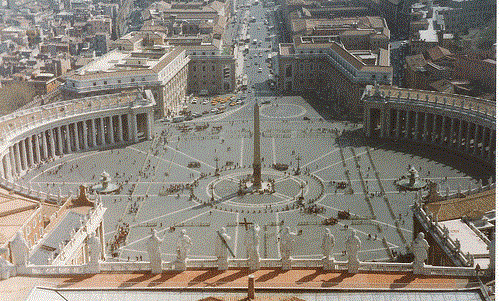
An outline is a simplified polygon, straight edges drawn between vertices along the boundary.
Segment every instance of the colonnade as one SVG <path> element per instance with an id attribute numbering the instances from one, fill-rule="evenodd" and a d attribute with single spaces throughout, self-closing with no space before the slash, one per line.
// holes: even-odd
<path id="1" fill-rule="evenodd" d="M 480 112 L 468 110 L 458 110 L 451 107 L 438 107 L 432 106 L 428 103 L 415 101 L 403 103 L 393 99 L 386 98 L 381 102 L 378 96 L 372 96 L 364 101 L 364 131 L 367 136 L 374 137 L 409 140 L 422 143 L 436 145 L 464 153 L 491 164 L 495 162 L 495 143 L 496 139 L 495 116 L 484 114 Z"/>
<path id="2" fill-rule="evenodd" d="M 147 112 L 136 114 L 134 112 L 128 113 L 123 112 L 105 116 L 94 117 L 81 120 L 69 120 L 64 124 L 57 122 L 38 128 L 32 133 L 20 133 L 16 142 L 10 144 L 7 151 L 1 155 L 0 176 L 8 180 L 13 179 L 45 161 L 67 154 L 124 143 L 135 143 L 142 139 L 152 139 L 152 114 Z"/>

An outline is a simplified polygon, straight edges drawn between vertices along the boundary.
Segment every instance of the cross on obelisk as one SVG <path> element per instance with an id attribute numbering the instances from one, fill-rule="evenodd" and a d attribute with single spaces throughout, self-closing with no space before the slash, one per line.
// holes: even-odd
<path id="1" fill-rule="evenodd" d="M 260 138 L 259 115 L 259 107 L 257 101 L 254 106 L 254 151 L 253 174 L 253 185 L 254 189 L 261 189 L 261 169 L 260 146 Z"/>

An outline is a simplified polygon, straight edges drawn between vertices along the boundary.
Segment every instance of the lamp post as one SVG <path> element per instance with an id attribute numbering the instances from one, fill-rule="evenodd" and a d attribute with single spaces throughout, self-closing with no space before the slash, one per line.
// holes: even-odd
<path id="1" fill-rule="evenodd" d="M 295 175 L 299 175 L 300 173 L 300 162 L 301 158 L 300 155 L 297 155 L 296 158 L 297 164 L 297 168 L 295 172 Z"/>
<path id="2" fill-rule="evenodd" d="M 215 176 L 218 176 L 219 174 L 219 170 L 218 163 L 219 159 L 220 158 L 216 157 L 214 159 L 216 165 L 215 168 Z"/>
<path id="3" fill-rule="evenodd" d="M 215 202 L 214 201 L 214 184 L 212 183 L 210 184 L 211 196 L 211 203 Z"/>

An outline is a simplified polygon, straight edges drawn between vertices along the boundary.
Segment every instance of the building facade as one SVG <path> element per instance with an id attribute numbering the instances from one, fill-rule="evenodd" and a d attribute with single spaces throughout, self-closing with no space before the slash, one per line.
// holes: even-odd
<path id="1" fill-rule="evenodd" d="M 206 90 L 211 94 L 228 93 L 233 91 L 235 87 L 235 60 L 233 55 L 222 55 L 221 51 L 213 46 L 173 46 L 165 45 L 162 36 L 144 32 L 138 32 L 129 34 L 115 42 L 115 49 L 79 69 L 74 73 L 66 77 L 66 83 L 63 88 L 63 95 L 68 99 L 113 93 L 140 88 L 151 90 L 157 103 L 156 114 L 160 116 L 170 116 L 179 114 L 187 92 L 196 93 Z M 201 71 L 203 63 L 207 67 L 201 76 L 194 71 L 199 64 Z M 191 81 L 198 84 L 187 84 Z"/>

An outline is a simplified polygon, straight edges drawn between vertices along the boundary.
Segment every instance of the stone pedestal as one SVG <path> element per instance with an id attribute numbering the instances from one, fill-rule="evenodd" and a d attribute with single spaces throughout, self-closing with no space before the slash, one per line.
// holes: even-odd
<path id="1" fill-rule="evenodd" d="M 323 261 L 323 269 L 326 270 L 334 270 L 335 268 L 335 263 L 333 259 L 329 259 L 325 257 L 324 257 L 322 261 Z"/>
<path id="2" fill-rule="evenodd" d="M 291 263 L 291 259 L 282 259 L 281 261 L 282 265 L 281 269 L 284 270 L 290 270 L 292 265 Z"/>
<path id="3" fill-rule="evenodd" d="M 11 276 L 15 276 L 13 272 L 14 272 L 13 265 L 4 259 L 0 257 L 0 279 L 4 280 L 10 278 Z"/>
<path id="4" fill-rule="evenodd" d="M 361 263 L 357 260 L 349 260 L 347 266 L 348 264 L 348 272 L 352 274 L 358 273 L 360 264 Z"/>
<path id="5" fill-rule="evenodd" d="M 224 258 L 218 258 L 217 263 L 218 270 L 227 270 L 228 268 L 228 260 Z"/>
<path id="6" fill-rule="evenodd" d="M 254 258 L 250 257 L 248 260 L 248 266 L 250 270 L 259 270 L 260 268 L 260 259 L 258 258 Z"/>
<path id="7" fill-rule="evenodd" d="M 178 260 L 173 263 L 174 265 L 174 270 L 179 271 L 185 271 L 186 269 L 186 261 L 178 261 Z"/>
<path id="8" fill-rule="evenodd" d="M 418 275 L 424 275 L 425 273 L 425 265 L 426 264 L 422 263 L 413 262 L 413 274 Z"/>

